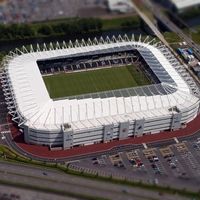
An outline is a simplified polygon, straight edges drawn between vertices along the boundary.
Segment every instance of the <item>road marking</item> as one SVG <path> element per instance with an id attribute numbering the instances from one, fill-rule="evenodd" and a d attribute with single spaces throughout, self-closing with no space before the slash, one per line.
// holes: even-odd
<path id="1" fill-rule="evenodd" d="M 148 148 L 146 144 L 147 143 L 142 143 L 142 144 L 146 150 Z"/>
<path id="2" fill-rule="evenodd" d="M 11 133 L 10 129 L 9 131 L 1 131 L 2 135 L 3 134 Z"/>
<path id="3" fill-rule="evenodd" d="M 2 135 L 1 138 L 3 140 L 7 139 L 6 138 L 3 133 L 2 131 L 1 134 Z"/>
<path id="4" fill-rule="evenodd" d="M 176 143 L 178 144 L 179 142 L 177 138 L 175 137 L 173 138 Z"/>

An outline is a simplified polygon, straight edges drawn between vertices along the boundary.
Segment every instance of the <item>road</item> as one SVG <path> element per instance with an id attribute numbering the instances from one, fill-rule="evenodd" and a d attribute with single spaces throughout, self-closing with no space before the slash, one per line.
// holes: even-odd
<path id="1" fill-rule="evenodd" d="M 193 50 L 196 57 L 200 60 L 200 49 L 198 44 L 194 44 L 196 43 L 187 35 L 177 26 L 164 14 L 163 13 L 159 6 L 151 1 L 147 0 L 143 0 L 143 1 L 148 7 L 157 19 L 159 20 L 168 27 L 168 29 L 175 33 L 187 43 Z"/>
<path id="2" fill-rule="evenodd" d="M 189 37 L 178 27 L 165 16 L 162 12 L 159 6 L 154 3 L 154 4 L 149 0 L 141 0 L 143 4 L 145 4 L 156 18 L 163 22 L 172 32 L 174 32 L 181 38 L 193 49 L 194 53 L 199 60 L 200 60 L 200 50 L 199 45 L 195 44 L 195 42 Z M 191 69 L 188 68 L 185 64 L 179 57 L 174 50 L 173 50 L 165 39 L 161 32 L 160 32 L 156 26 L 144 13 L 139 10 L 137 6 L 133 2 L 135 10 L 137 13 L 142 19 L 149 27 L 154 33 L 163 43 L 165 45 L 174 53 L 179 61 L 185 68 L 197 83 L 200 84 L 200 80 L 195 76 Z"/>
<path id="3" fill-rule="evenodd" d="M 4 185 L 0 185 L 0 199 L 3 200 L 16 200 L 18 197 L 18 200 L 48 200 L 52 199 L 59 200 L 83 200 L 81 199 L 70 197 L 57 195 L 55 194 L 51 194 L 38 191 L 36 191 L 25 189 L 13 187 L 8 186 Z"/>
<path id="4" fill-rule="evenodd" d="M 34 167 L 26 165 L 17 164 L 0 161 L 0 174 L 1 178 L 0 182 L 5 180 L 18 185 L 21 184 L 25 184 L 29 186 L 33 186 L 40 187 L 41 190 L 50 189 L 54 192 L 63 192 L 67 193 L 80 194 L 97 197 L 103 197 L 108 199 L 121 200 L 133 200 L 131 199 L 138 200 L 142 200 L 161 199 L 160 194 L 157 192 L 144 189 L 127 186 L 105 182 L 87 179 L 82 177 L 74 176 L 67 174 L 65 174 L 55 170 L 46 169 L 42 169 L 38 167 Z M 176 197 L 176 200 L 183 200 L 188 198 L 181 197 L 177 195 L 163 194 L 162 197 L 163 200 L 172 200 Z"/>
<path id="5" fill-rule="evenodd" d="M 136 12 L 140 17 L 149 27 L 158 38 L 168 47 L 169 47 L 169 45 L 162 34 L 151 20 L 141 11 L 140 10 L 135 4 L 133 0 L 133 2 L 134 8 Z"/>

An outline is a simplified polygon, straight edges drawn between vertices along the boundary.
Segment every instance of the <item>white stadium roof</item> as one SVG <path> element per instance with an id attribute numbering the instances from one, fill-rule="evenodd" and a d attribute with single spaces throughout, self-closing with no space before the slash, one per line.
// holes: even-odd
<path id="1" fill-rule="evenodd" d="M 169 109 L 175 106 L 180 109 L 187 108 L 199 99 L 192 94 L 188 85 L 170 63 L 160 50 L 153 46 L 145 43 L 132 41 L 121 41 L 121 42 L 71 48 L 59 49 L 48 51 L 43 51 L 28 53 L 16 56 L 9 61 L 7 65 L 7 73 L 9 77 L 11 89 L 13 93 L 15 104 L 18 112 L 23 118 L 23 123 L 34 129 L 49 130 L 53 131 L 60 129 L 61 125 L 65 123 L 71 124 L 72 128 L 77 131 L 88 128 L 93 128 L 108 124 L 120 122 L 120 121 L 154 117 L 160 117 L 171 114 L 170 113 Z M 90 52 L 103 49 L 127 46 L 130 45 L 136 49 L 145 51 L 145 49 L 151 52 L 157 59 L 169 75 L 173 80 L 175 84 L 170 85 L 169 83 L 162 82 L 161 85 L 165 88 L 176 88 L 173 92 L 165 95 L 161 94 L 156 95 L 144 96 L 134 95 L 136 96 L 122 97 L 94 98 L 76 99 L 69 99 L 53 100 L 50 98 L 42 77 L 36 62 L 39 59 L 43 59 L 60 56 L 66 56 L 71 54 L 75 54 L 83 52 Z"/>

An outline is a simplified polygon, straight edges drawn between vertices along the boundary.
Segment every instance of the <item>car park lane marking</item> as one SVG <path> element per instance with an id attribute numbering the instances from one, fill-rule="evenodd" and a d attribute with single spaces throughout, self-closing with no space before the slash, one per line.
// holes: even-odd
<path id="1" fill-rule="evenodd" d="M 173 138 L 176 143 L 178 144 L 179 142 L 177 138 L 175 137 Z"/>
<path id="2" fill-rule="evenodd" d="M 142 144 L 146 150 L 148 148 L 146 144 L 147 143 L 142 143 Z"/>

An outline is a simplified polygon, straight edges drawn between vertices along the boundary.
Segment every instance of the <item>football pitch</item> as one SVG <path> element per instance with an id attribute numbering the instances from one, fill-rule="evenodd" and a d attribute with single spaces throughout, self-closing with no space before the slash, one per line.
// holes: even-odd
<path id="1" fill-rule="evenodd" d="M 106 68 L 79 72 L 69 73 L 64 73 L 47 76 L 44 76 L 43 78 L 48 91 L 51 98 L 59 98 L 64 97 L 84 94 L 112 90 L 132 87 L 151 84 L 145 75 L 145 74 L 132 65 L 129 66 L 119 67 Z"/>

